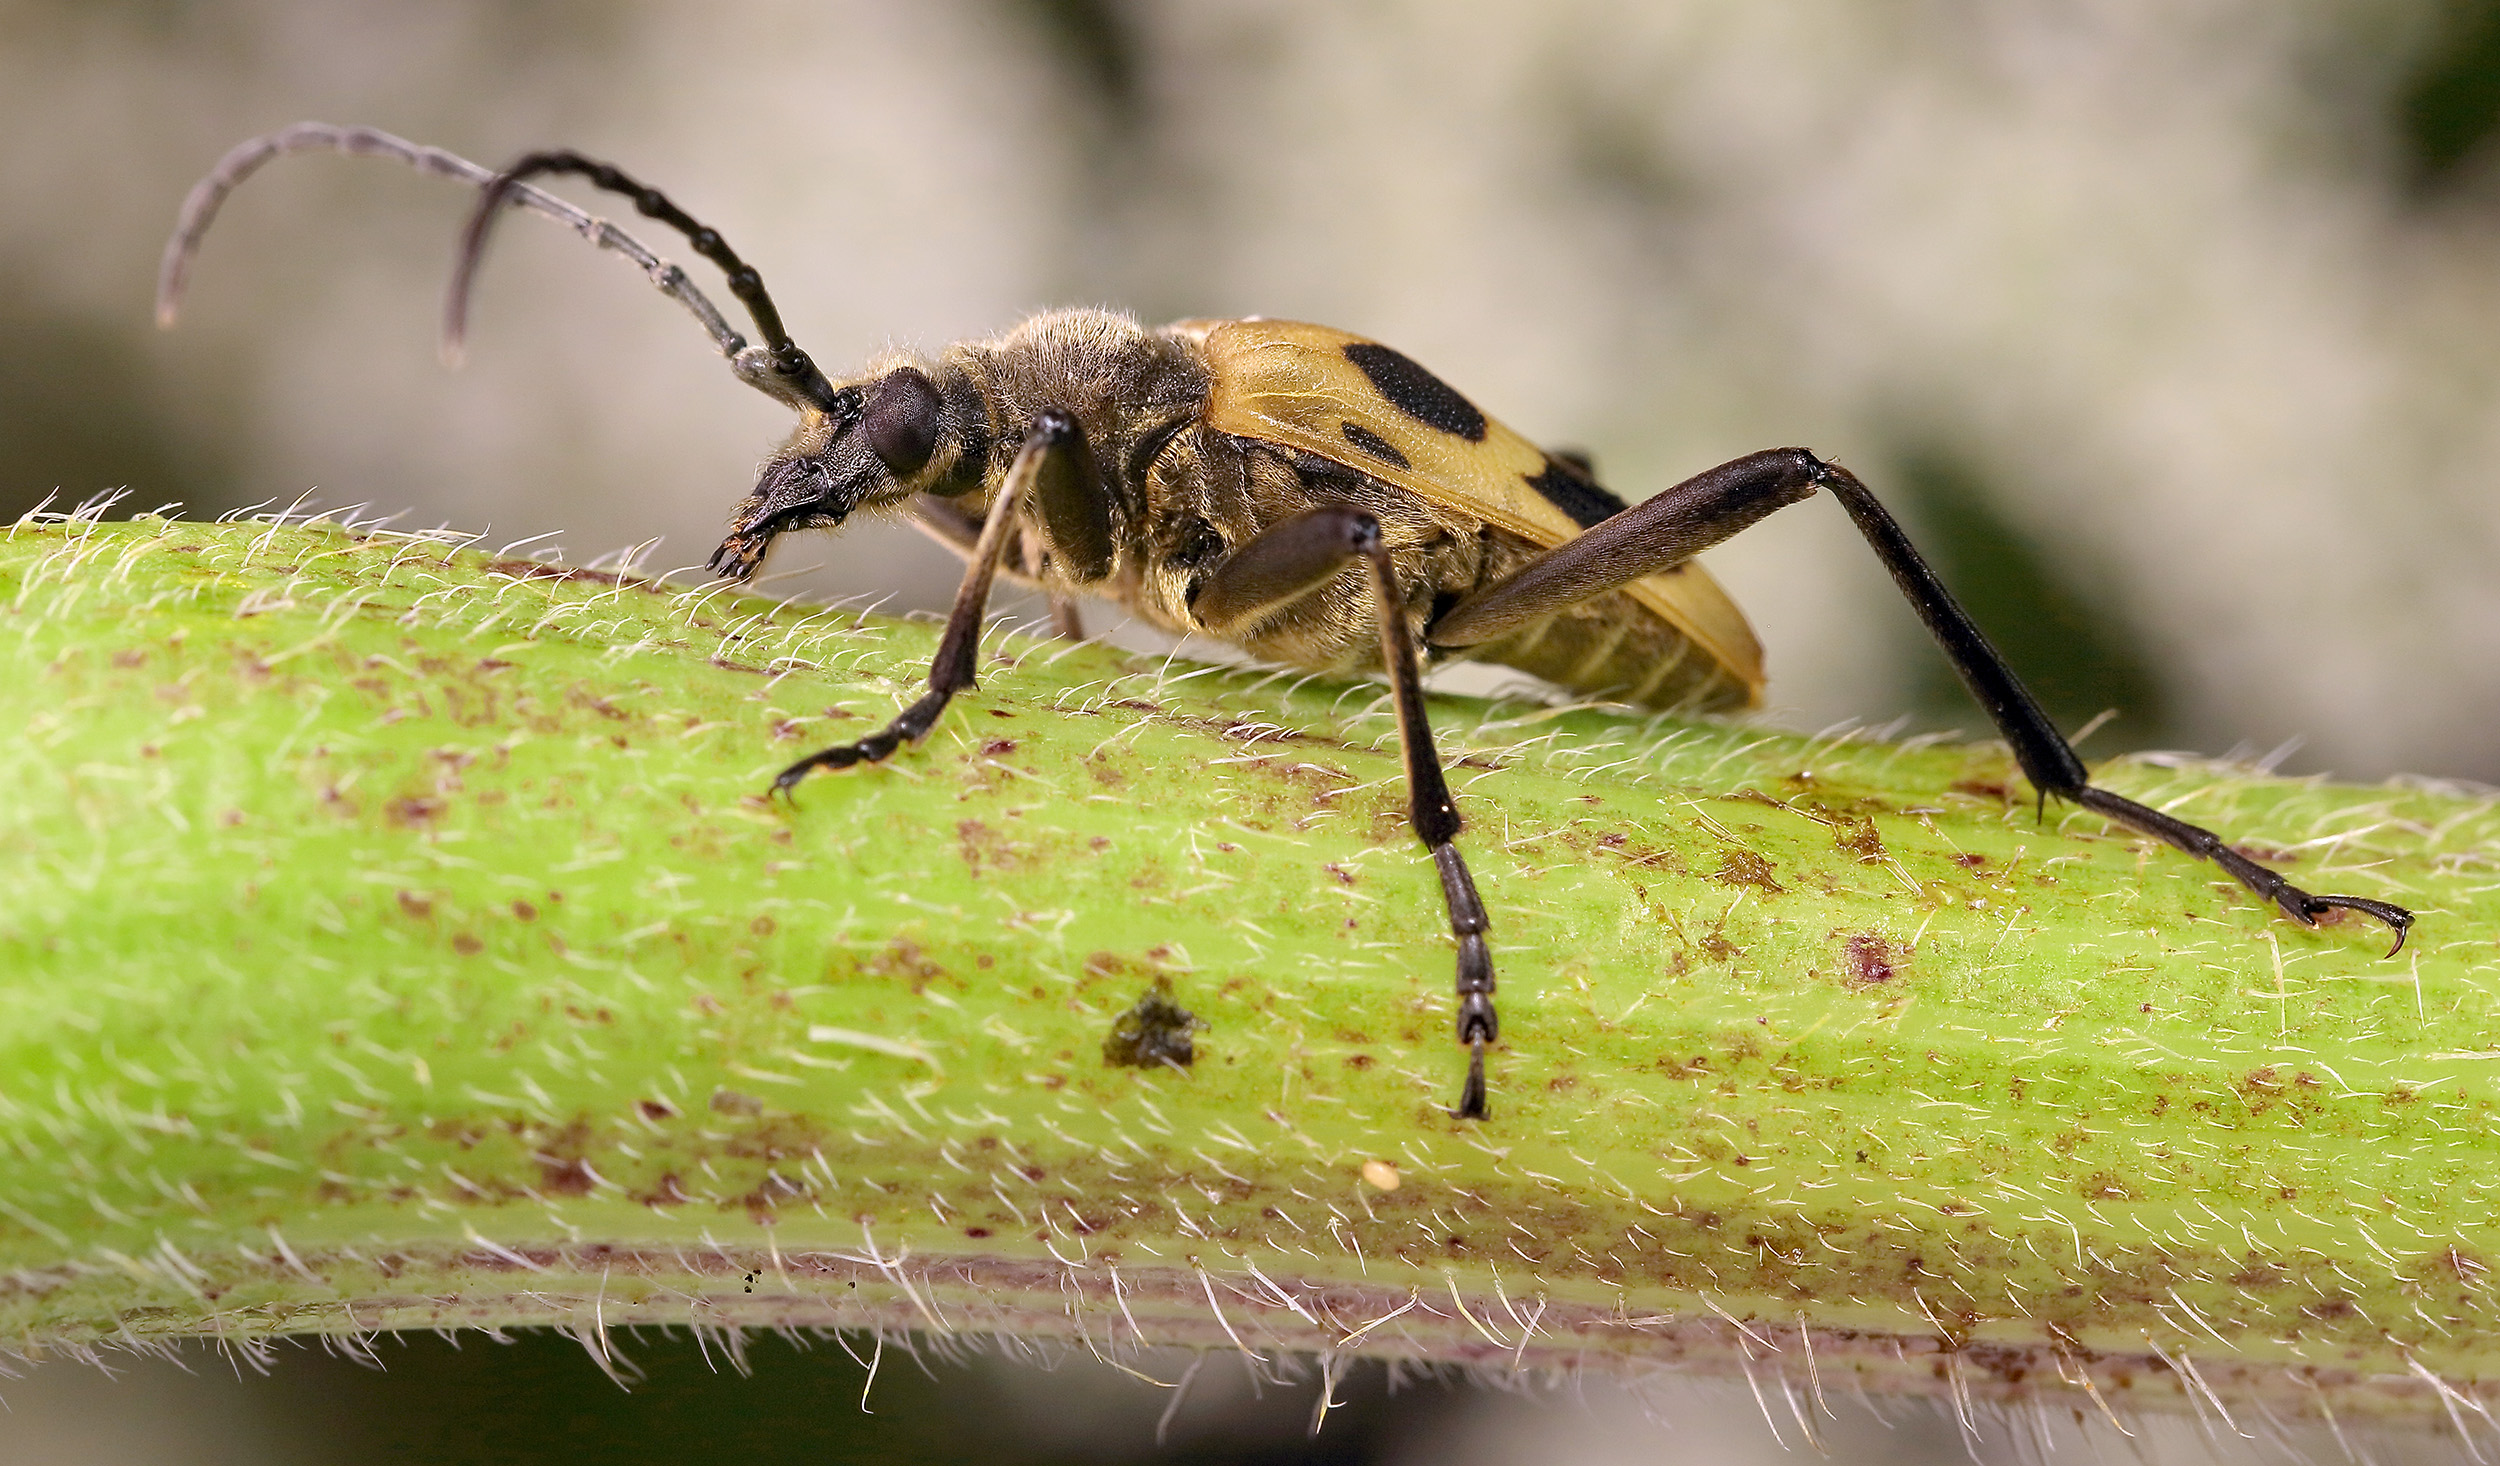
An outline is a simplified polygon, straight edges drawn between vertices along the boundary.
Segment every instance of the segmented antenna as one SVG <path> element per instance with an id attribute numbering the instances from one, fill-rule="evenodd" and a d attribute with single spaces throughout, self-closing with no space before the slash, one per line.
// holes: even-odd
<path id="1" fill-rule="evenodd" d="M 244 142 L 231 149 L 188 194 L 161 260 L 157 304 L 158 324 L 173 326 L 186 293 L 190 264 L 227 195 L 270 160 L 295 153 L 319 151 L 391 159 L 422 172 L 484 188 L 496 178 L 494 171 L 445 150 L 424 146 L 371 127 L 348 127 L 307 120 Z M 565 224 L 598 247 L 621 255 L 639 267 L 655 286 L 688 309 L 724 356 L 735 360 L 748 344 L 678 266 L 662 259 L 627 232 L 541 190 L 517 184 L 508 192 L 511 201 Z"/>
<path id="2" fill-rule="evenodd" d="M 771 354 L 772 369 L 802 398 L 828 414 L 837 411 L 833 388 L 811 358 L 790 338 L 758 272 L 739 258 L 715 230 L 698 222 L 658 191 L 639 183 L 615 167 L 566 149 L 528 154 L 486 183 L 466 228 L 446 305 L 444 336 L 447 347 L 456 351 L 464 338 L 468 299 L 488 233 L 500 208 L 530 176 L 552 173 L 579 175 L 600 189 L 632 198 L 639 212 L 681 232 L 699 255 L 724 270 L 730 291 L 746 306 Z"/>

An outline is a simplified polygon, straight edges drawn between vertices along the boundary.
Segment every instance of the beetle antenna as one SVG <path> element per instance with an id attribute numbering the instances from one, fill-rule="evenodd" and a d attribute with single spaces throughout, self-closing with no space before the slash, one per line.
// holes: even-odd
<path id="1" fill-rule="evenodd" d="M 443 336 L 447 351 L 456 353 L 462 345 L 471 286 L 491 227 L 498 211 L 528 177 L 551 173 L 579 175 L 598 188 L 632 198 L 639 212 L 681 232 L 697 253 L 724 271 L 731 292 L 747 307 L 771 355 L 771 370 L 800 398 L 827 414 L 836 411 L 833 388 L 815 363 L 789 336 L 759 274 L 730 248 L 718 232 L 694 219 L 659 191 L 641 184 L 615 167 L 566 149 L 527 154 L 487 182 L 466 228 L 446 304 Z"/>
<path id="2" fill-rule="evenodd" d="M 243 142 L 230 150 L 188 194 L 161 260 L 157 304 L 158 324 L 170 327 L 176 319 L 186 291 L 190 264 L 228 194 L 269 161 L 294 153 L 322 151 L 390 159 L 432 175 L 483 188 L 495 179 L 494 171 L 445 150 L 424 146 L 378 129 L 306 121 Z M 664 260 L 629 233 L 537 188 L 515 183 L 507 194 L 511 201 L 564 224 L 601 249 L 618 254 L 639 267 L 654 286 L 686 308 L 736 370 L 750 345 L 678 266 Z M 740 369 L 741 380 L 756 380 Z"/>

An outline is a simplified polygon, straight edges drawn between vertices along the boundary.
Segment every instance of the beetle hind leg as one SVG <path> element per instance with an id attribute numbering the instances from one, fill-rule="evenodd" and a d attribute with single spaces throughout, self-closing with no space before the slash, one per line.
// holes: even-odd
<path id="1" fill-rule="evenodd" d="M 2386 924 L 2396 936 L 2389 957 L 2403 949 L 2414 917 L 2407 908 L 2369 898 L 2307 893 L 2276 871 L 2238 852 L 2213 832 L 2091 785 L 2084 764 L 2023 684 L 1923 560 L 1895 520 L 1852 473 L 1795 449 L 1810 467 L 1814 482 L 1834 493 L 1952 663 L 1957 674 L 2009 744 L 2027 779 L 2042 796 L 2064 799 L 2217 865 L 2251 892 L 2274 903 L 2285 914 L 2310 927 L 2331 910 L 2351 910 Z"/>
<path id="2" fill-rule="evenodd" d="M 1447 610 L 1426 629 L 1432 644 L 1449 649 L 1484 645 L 1639 577 L 1670 568 L 1821 487 L 1840 502 L 1998 731 L 2042 800 L 2062 798 L 2217 865 L 2248 889 L 2307 926 L 2334 910 L 2352 910 L 2389 926 L 2401 951 L 2414 916 L 2403 907 L 2363 897 L 2308 894 L 2277 872 L 2229 847 L 2217 834 L 2090 785 L 2087 768 L 2019 679 L 1927 565 L 1896 521 L 1852 473 L 1799 447 L 1756 452 L 1710 470 L 1601 522 Z"/>

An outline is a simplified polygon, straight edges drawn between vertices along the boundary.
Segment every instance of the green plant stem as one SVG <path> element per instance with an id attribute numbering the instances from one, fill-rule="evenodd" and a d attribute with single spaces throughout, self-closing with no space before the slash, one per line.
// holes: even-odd
<path id="1" fill-rule="evenodd" d="M 916 691 L 932 628 L 477 556 L 445 542 L 301 526 L 44 520 L 0 540 L 0 1161 L 0 1341 L 21 1352 L 398 1327 L 633 1324 L 788 1325 L 1062 1336 L 1120 1358 L 1142 1344 L 1397 1355 L 1493 1367 L 1685 1365 L 1780 1372 L 1803 1397 L 1838 1387 L 2278 1408 L 2426 1412 L 2500 1366 L 2493 1290 L 2500 814 L 2489 800 L 2422 787 L 2358 789 L 2135 761 L 2102 770 L 2112 788 L 2225 830 L 2311 887 L 2404 901 L 2422 921 L 2399 959 L 2371 924 L 2289 925 L 2207 867 L 2067 810 L 2039 822 L 2002 749 L 1799 738 L 1736 726 L 1435 699 L 1504 984 L 1490 1123 L 1452 1122 L 1451 953 L 1431 867 L 1405 827 L 1393 724 L 1379 691 L 991 635 L 981 687 L 890 765 L 809 780 L 790 809 L 759 798 L 781 763 L 876 726 Z M 1190 1069 L 1108 1066 L 1103 1039 L 1158 978 L 1203 1022 Z"/>

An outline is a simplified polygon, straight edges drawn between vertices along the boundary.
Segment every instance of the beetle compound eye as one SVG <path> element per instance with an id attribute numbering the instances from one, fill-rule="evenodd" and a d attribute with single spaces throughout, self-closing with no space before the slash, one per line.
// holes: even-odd
<path id="1" fill-rule="evenodd" d="M 935 450 L 944 401 L 928 378 L 916 368 L 902 367 L 888 374 L 878 386 L 862 414 L 862 429 L 870 448 L 896 478 L 907 478 L 925 466 Z"/>

